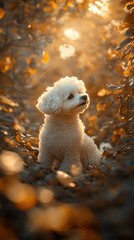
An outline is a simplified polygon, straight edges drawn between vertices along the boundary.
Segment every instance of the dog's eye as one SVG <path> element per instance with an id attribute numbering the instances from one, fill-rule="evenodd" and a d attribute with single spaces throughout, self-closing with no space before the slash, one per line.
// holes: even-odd
<path id="1" fill-rule="evenodd" d="M 74 96 L 75 95 L 71 94 L 68 96 L 68 99 L 72 99 Z"/>

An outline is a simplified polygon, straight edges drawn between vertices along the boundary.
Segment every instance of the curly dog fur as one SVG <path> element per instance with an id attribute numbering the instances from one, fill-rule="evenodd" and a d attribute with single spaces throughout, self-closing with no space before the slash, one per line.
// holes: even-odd
<path id="1" fill-rule="evenodd" d="M 46 170 L 50 170 L 54 161 L 54 160 L 58 160 L 60 164 L 59 169 L 63 171 L 68 172 L 74 175 L 80 174 L 82 170 L 82 166 L 87 167 L 92 164 L 93 165 L 99 165 L 100 163 L 101 153 L 95 144 L 92 138 L 91 138 L 84 133 L 85 128 L 82 122 L 79 117 L 89 105 L 90 100 L 88 95 L 84 84 L 82 80 L 78 80 L 77 77 L 70 77 L 66 76 L 65 78 L 62 78 L 56 82 L 55 82 L 53 87 L 48 87 L 44 93 L 39 97 L 38 102 L 36 106 L 42 113 L 45 113 L 45 121 L 39 135 L 39 150 L 38 161 L 42 162 Z"/>

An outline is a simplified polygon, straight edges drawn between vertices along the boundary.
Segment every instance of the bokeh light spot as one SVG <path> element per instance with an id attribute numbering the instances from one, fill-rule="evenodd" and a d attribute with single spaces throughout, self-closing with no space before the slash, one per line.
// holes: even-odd
<path id="1" fill-rule="evenodd" d="M 23 170 L 23 160 L 17 153 L 9 151 L 3 151 L 0 156 L 0 166 L 2 169 L 6 174 L 14 174 L 18 173 Z"/>
<path id="2" fill-rule="evenodd" d="M 38 194 L 38 195 L 40 202 L 45 203 L 50 203 L 54 198 L 54 194 L 50 189 L 44 188 L 40 188 Z"/>
<path id="3" fill-rule="evenodd" d="M 27 184 L 23 184 L 16 180 L 12 180 L 7 186 L 5 190 L 5 192 L 7 196 L 11 201 L 15 203 L 18 208 L 24 210 L 31 208 L 36 205 L 36 197 L 34 188 L 31 185 Z"/>
<path id="4" fill-rule="evenodd" d="M 94 14 L 95 14 L 97 15 L 105 18 L 106 17 L 110 14 L 109 4 L 109 0 L 103 0 L 99 1 L 95 1 L 95 3 L 89 3 L 89 5 L 88 10 Z"/>
<path id="5" fill-rule="evenodd" d="M 65 45 L 60 45 L 59 49 L 60 55 L 61 58 L 64 59 L 71 57 L 75 55 L 75 48 L 71 45 L 63 44 Z"/>
<path id="6" fill-rule="evenodd" d="M 71 28 L 69 28 L 64 31 L 64 35 L 71 40 L 76 40 L 80 38 L 80 36 L 79 32 Z"/>

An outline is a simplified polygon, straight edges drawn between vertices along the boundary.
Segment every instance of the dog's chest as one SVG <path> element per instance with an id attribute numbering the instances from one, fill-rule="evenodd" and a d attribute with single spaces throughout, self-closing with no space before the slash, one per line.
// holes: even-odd
<path id="1" fill-rule="evenodd" d="M 74 142 L 78 142 L 81 141 L 82 133 L 80 129 L 76 129 L 76 127 L 74 126 L 69 126 L 66 128 L 62 126 L 57 126 L 56 128 L 54 127 L 50 129 L 46 132 L 47 136 L 47 138 L 57 145 L 59 145 L 59 142 L 61 146 L 62 144 L 62 143 L 67 146 L 67 145 L 71 143 L 72 145 Z"/>
<path id="2" fill-rule="evenodd" d="M 80 123 L 76 122 L 76 123 L 69 124 L 64 122 L 59 123 L 49 124 L 49 126 L 44 126 L 45 128 L 45 136 L 47 146 L 50 148 L 54 155 L 60 154 L 58 155 L 63 155 L 66 153 L 64 152 L 70 151 L 73 149 L 77 149 L 80 147 L 84 131 L 84 130 Z"/>

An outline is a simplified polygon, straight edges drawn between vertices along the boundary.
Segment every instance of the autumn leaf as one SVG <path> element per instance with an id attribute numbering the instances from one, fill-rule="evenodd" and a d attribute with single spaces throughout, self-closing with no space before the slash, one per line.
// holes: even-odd
<path id="1" fill-rule="evenodd" d="M 102 101 L 98 102 L 98 103 L 96 107 L 98 112 L 105 112 L 107 108 L 107 103 L 105 101 Z"/>
<path id="2" fill-rule="evenodd" d="M 42 62 L 46 64 L 47 62 L 48 64 L 49 58 L 49 54 L 48 53 L 44 51 L 42 55 L 43 55 L 42 60 Z"/>
<path id="3" fill-rule="evenodd" d="M 4 12 L 3 8 L 0 8 L 0 19 L 2 19 L 5 15 L 5 10 Z"/>
<path id="4" fill-rule="evenodd" d="M 113 133 L 114 133 L 114 135 L 124 136 L 125 134 L 126 133 L 124 128 L 120 128 L 118 129 L 116 128 Z"/>
<path id="5" fill-rule="evenodd" d="M 0 59 L 0 70 L 2 73 L 6 73 L 7 72 L 13 67 L 14 63 L 14 59 L 12 57 L 8 56 L 2 59 Z"/>
<path id="6" fill-rule="evenodd" d="M 53 10 L 57 9 L 58 5 L 53 1 L 52 0 L 51 5 L 53 9 Z"/>
<path id="7" fill-rule="evenodd" d="M 57 171 L 56 177 L 60 184 L 64 185 L 62 186 L 75 187 L 76 185 L 74 182 L 73 178 L 68 174 L 62 171 Z"/>
<path id="8" fill-rule="evenodd" d="M 37 70 L 31 67 L 29 67 L 27 71 L 28 71 L 29 75 L 34 75 L 37 71 Z"/>
<path id="9" fill-rule="evenodd" d="M 107 96 L 111 94 L 111 91 L 108 90 L 103 88 L 104 89 L 98 90 L 100 91 L 96 94 L 101 97 Z"/>

